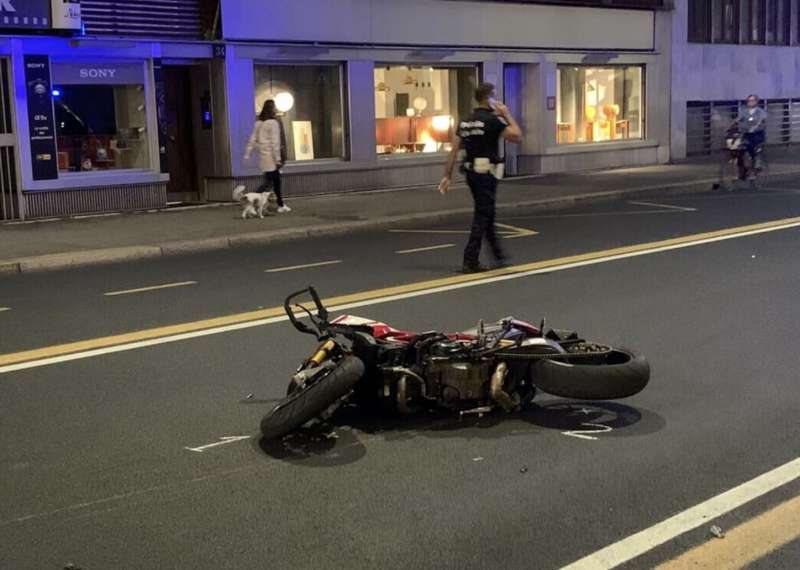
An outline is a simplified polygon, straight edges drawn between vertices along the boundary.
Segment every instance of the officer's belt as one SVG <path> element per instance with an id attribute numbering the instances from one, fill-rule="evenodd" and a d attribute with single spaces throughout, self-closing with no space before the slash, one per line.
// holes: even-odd
<path id="1" fill-rule="evenodd" d="M 481 157 L 473 159 L 473 162 L 465 162 L 463 165 L 465 170 L 480 174 L 491 174 L 500 180 L 503 176 L 503 163 L 493 163 L 489 158 Z"/>
<path id="2" fill-rule="evenodd" d="M 488 158 L 477 157 L 473 162 L 465 162 L 464 165 L 465 170 L 471 171 L 480 174 L 494 173 L 496 169 L 497 165 Z"/>

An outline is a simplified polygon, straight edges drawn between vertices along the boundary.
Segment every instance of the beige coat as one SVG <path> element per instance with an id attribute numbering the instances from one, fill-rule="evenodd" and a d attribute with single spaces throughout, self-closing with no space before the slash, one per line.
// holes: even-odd
<path id="1" fill-rule="evenodd" d="M 265 121 L 258 120 L 255 124 L 252 133 L 248 142 L 245 154 L 245 160 L 249 160 L 251 153 L 255 150 L 258 155 L 258 164 L 262 172 L 273 172 L 279 168 L 281 157 L 280 126 L 277 120 L 273 119 L 269 119 Z"/>

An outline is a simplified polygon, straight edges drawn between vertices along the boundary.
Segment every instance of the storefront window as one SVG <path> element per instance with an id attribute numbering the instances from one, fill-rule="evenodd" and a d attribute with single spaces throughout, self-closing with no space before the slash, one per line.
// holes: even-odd
<path id="1" fill-rule="evenodd" d="M 644 71 L 642 67 L 591 67 L 559 66 L 557 72 L 557 144 L 590 143 L 631 139 L 640 139 L 644 137 Z"/>
<path id="2" fill-rule="evenodd" d="M 268 65 L 256 64 L 255 69 L 255 105 L 256 115 L 260 112 L 264 102 L 269 99 L 274 100 L 280 114 L 286 140 L 287 160 L 300 161 L 327 158 L 339 158 L 344 157 L 342 97 L 341 90 L 340 65 Z"/>
<path id="3" fill-rule="evenodd" d="M 150 167 L 146 101 L 144 82 L 144 67 L 142 63 L 54 63 L 52 67 L 53 98 L 55 111 L 59 172 L 80 172 L 125 169 L 142 169 Z"/>
<path id="4" fill-rule="evenodd" d="M 374 73 L 377 154 L 387 154 L 444 152 L 450 150 L 454 126 L 457 120 L 468 115 L 474 106 L 473 95 L 477 80 L 477 71 L 475 67 L 446 68 L 426 66 L 412 67 L 401 65 L 376 66 Z"/>

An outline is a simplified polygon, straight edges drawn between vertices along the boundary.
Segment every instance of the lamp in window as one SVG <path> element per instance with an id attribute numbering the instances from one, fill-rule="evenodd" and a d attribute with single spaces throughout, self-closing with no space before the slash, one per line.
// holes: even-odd
<path id="1" fill-rule="evenodd" d="M 414 99 L 413 103 L 413 107 L 420 115 L 428 106 L 428 101 L 424 97 L 420 96 Z"/>
<path id="2" fill-rule="evenodd" d="M 275 104 L 278 111 L 282 113 L 286 113 L 292 109 L 294 105 L 294 98 L 292 94 L 288 92 L 284 91 L 279 93 L 275 97 Z"/>

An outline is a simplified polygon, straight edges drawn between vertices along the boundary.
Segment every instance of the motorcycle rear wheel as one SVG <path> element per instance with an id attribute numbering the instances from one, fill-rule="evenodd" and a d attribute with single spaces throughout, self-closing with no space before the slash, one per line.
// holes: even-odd
<path id="1" fill-rule="evenodd" d="M 650 379 L 650 367 L 646 358 L 630 350 L 622 348 L 614 348 L 609 355 L 591 363 L 571 363 L 555 360 L 541 360 L 533 365 L 533 382 L 539 389 L 550 394 L 568 398 L 593 400 L 608 399 L 619 399 L 632 396 L 644 389 Z"/>
<path id="2" fill-rule="evenodd" d="M 299 389 L 294 390 L 262 418 L 260 427 L 263 438 L 267 440 L 277 439 L 290 433 L 318 415 L 349 393 L 364 374 L 364 366 L 362 361 L 354 356 L 346 356 L 332 369 L 314 382 Z"/>

